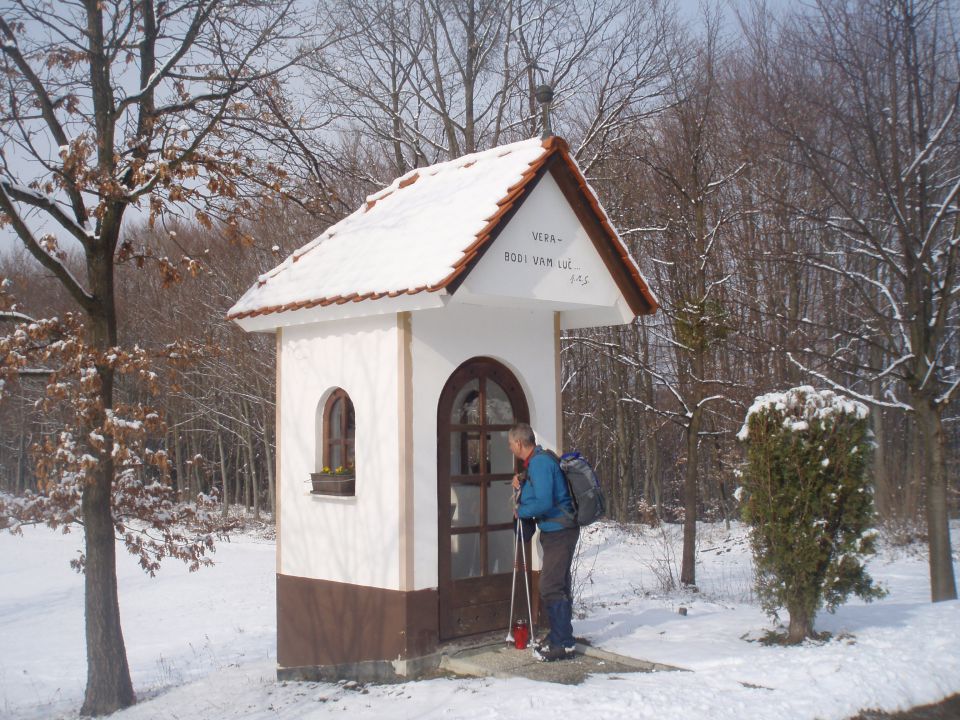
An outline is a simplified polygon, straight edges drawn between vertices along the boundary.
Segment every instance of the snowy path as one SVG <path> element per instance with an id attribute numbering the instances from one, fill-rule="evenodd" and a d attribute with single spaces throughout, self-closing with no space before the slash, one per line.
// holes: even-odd
<path id="1" fill-rule="evenodd" d="M 577 633 L 614 652 L 689 668 L 696 672 L 593 677 L 577 688 L 521 680 L 444 679 L 353 689 L 327 684 L 276 683 L 274 673 L 274 546 L 243 535 L 219 546 L 215 567 L 192 574 L 171 563 L 153 580 L 141 574 L 132 557 L 121 556 L 119 572 L 124 629 L 134 682 L 141 704 L 115 716 L 122 720 L 157 718 L 247 719 L 348 717 L 393 718 L 541 718 L 549 708 L 574 707 L 585 717 L 633 718 L 841 720 L 866 707 L 892 711 L 935 701 L 960 690 L 960 602 L 929 604 L 926 561 L 921 553 L 887 549 L 870 570 L 892 591 L 887 599 L 867 606 L 854 601 L 834 615 L 820 614 L 816 627 L 838 637 L 829 643 L 793 648 L 766 647 L 755 641 L 771 624 L 752 599 L 749 550 L 742 530 L 703 526 L 698 577 L 701 593 L 694 595 L 662 591 L 662 579 L 677 571 L 674 529 L 627 532 L 606 525 L 589 531 L 579 561 L 581 619 L 574 624 Z M 82 627 L 82 579 L 66 567 L 81 538 L 34 528 L 21 539 L 0 533 L 0 717 L 26 720 L 74 716 L 82 697 L 85 672 Z"/>

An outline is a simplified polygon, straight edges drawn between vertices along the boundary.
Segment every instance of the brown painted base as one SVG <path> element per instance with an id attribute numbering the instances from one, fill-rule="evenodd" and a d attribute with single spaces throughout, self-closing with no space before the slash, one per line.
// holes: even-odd
<path id="1" fill-rule="evenodd" d="M 334 682 L 347 679 L 365 683 L 389 683 L 402 682 L 434 675 L 440 665 L 444 655 L 441 650 L 428 655 L 404 660 L 372 660 L 353 663 L 299 667 L 278 667 L 277 672 L 277 679 L 282 681 L 309 682 Z"/>
<path id="2" fill-rule="evenodd" d="M 324 666 L 347 666 L 368 661 L 395 661 L 426 656 L 435 651 L 438 641 L 438 598 L 436 589 L 406 592 L 277 574 L 277 659 L 281 668 L 314 668 Z"/>

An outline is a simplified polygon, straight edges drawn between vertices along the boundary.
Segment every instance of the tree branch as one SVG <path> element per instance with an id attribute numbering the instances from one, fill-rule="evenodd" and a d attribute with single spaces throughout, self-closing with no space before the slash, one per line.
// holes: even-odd
<path id="1" fill-rule="evenodd" d="M 6 180 L 0 180 L 0 184 L 11 199 L 15 201 L 21 202 L 42 210 L 55 220 L 72 235 L 82 243 L 84 247 L 88 247 L 90 243 L 94 238 L 92 232 L 82 227 L 61 208 L 53 198 L 20 185 L 13 184 Z"/>
<path id="2" fill-rule="evenodd" d="M 4 18 L 0 15 L 0 32 L 7 38 L 8 42 L 0 42 L 0 50 L 11 59 L 32 88 L 40 107 L 43 118 L 55 140 L 59 146 L 67 146 L 69 142 L 64 130 L 56 116 L 53 103 L 45 87 L 30 65 L 23 56 L 16 44 L 16 39 L 14 34 Z M 65 182 L 65 189 L 78 222 L 84 222 L 88 216 L 80 192 Z"/>
<path id="3" fill-rule="evenodd" d="M 33 234 L 21 217 L 6 190 L 4 184 L 0 184 L 0 207 L 7 215 L 16 232 L 28 250 L 41 264 L 55 275 L 69 293 L 86 312 L 91 313 L 97 308 L 96 298 L 86 290 L 61 261 L 47 252 Z"/>

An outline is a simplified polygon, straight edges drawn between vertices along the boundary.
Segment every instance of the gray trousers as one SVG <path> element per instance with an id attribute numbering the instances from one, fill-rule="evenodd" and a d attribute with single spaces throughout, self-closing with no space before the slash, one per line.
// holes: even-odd
<path id="1" fill-rule="evenodd" d="M 539 593 L 545 605 L 560 600 L 573 600 L 571 568 L 574 555 L 579 536 L 579 527 L 550 532 L 540 532 L 540 541 L 543 551 L 543 563 L 541 571 Z"/>

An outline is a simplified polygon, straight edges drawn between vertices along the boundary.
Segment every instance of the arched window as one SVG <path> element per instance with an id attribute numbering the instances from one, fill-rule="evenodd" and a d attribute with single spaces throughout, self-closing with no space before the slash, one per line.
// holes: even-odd
<path id="1" fill-rule="evenodd" d="M 355 465 L 354 445 L 355 441 L 355 417 L 353 404 L 348 395 L 343 389 L 337 388 L 328 398 L 324 408 L 322 428 L 323 434 L 323 444 L 322 463 L 332 472 L 342 469 L 352 470 Z"/>

